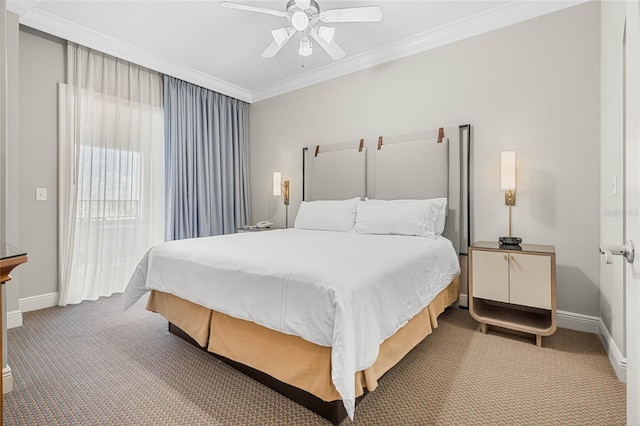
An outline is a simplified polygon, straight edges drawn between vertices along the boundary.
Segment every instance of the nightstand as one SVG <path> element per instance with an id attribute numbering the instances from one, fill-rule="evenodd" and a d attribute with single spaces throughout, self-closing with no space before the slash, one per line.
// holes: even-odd
<path id="1" fill-rule="evenodd" d="M 555 246 L 523 244 L 517 247 L 501 246 L 498 242 L 475 242 L 469 249 L 469 284 L 470 312 L 473 318 L 481 323 L 481 331 L 486 334 L 487 326 L 491 325 L 536 335 L 536 345 L 541 347 L 542 337 L 552 335 L 556 329 L 556 271 Z"/>
<path id="2" fill-rule="evenodd" d="M 236 232 L 238 233 L 253 232 L 261 232 L 273 230 L 282 229 L 282 228 L 273 227 L 265 228 L 258 228 L 254 226 L 249 227 L 237 228 Z"/>

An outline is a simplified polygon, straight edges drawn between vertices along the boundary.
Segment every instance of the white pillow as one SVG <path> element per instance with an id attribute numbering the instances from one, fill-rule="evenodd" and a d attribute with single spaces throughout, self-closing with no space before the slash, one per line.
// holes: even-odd
<path id="1" fill-rule="evenodd" d="M 353 231 L 356 218 L 357 204 L 361 198 L 357 197 L 352 199 L 335 201 L 333 200 L 322 200 L 306 202 L 301 203 L 295 222 L 294 227 L 302 229 L 322 230 L 346 232 Z"/>
<path id="2" fill-rule="evenodd" d="M 434 238 L 443 232 L 445 223 L 447 198 L 436 198 L 435 199 L 417 200 L 369 200 L 358 203 L 356 222 L 354 229 L 357 233 L 378 234 L 410 235 Z"/>

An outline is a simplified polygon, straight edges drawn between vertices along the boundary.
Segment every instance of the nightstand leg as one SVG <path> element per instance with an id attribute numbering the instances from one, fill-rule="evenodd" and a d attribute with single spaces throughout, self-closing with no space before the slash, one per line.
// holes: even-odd
<path id="1" fill-rule="evenodd" d="M 538 347 L 542 347 L 542 336 L 540 335 L 536 335 L 536 346 Z"/>
<path id="2" fill-rule="evenodd" d="M 481 323 L 481 332 L 482 334 L 486 334 L 487 330 L 487 324 L 485 323 Z"/>

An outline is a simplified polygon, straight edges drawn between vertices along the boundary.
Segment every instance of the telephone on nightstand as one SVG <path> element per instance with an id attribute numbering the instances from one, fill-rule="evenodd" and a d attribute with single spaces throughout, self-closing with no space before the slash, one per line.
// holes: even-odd
<path id="1" fill-rule="evenodd" d="M 268 228 L 269 228 L 274 225 L 272 222 L 266 221 L 261 221 L 256 224 L 256 227 L 261 229 Z"/>

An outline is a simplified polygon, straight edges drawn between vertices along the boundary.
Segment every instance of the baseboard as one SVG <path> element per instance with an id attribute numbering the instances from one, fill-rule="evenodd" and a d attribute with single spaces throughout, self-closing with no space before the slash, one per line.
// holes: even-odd
<path id="1" fill-rule="evenodd" d="M 20 311 L 24 312 L 28 312 L 47 308 L 59 305 L 58 304 L 59 298 L 59 292 L 50 293 L 28 297 L 19 299 L 19 307 Z"/>
<path id="2" fill-rule="evenodd" d="M 13 388 L 13 378 L 11 370 L 11 369 L 7 364 L 7 367 L 3 368 L 3 374 L 2 378 L 3 382 L 2 381 L 3 387 L 3 394 L 7 393 L 12 392 Z"/>
<path id="3" fill-rule="evenodd" d="M 564 311 L 557 311 L 556 314 L 558 327 L 597 334 L 600 332 L 600 323 L 601 321 L 599 317 L 587 315 Z"/>
<path id="4" fill-rule="evenodd" d="M 459 306 L 467 308 L 469 307 L 468 300 L 468 295 L 466 294 L 459 294 L 459 298 L 458 300 Z"/>
<path id="5" fill-rule="evenodd" d="M 614 369 L 619 380 L 626 383 L 627 360 L 622 354 L 610 333 L 603 321 L 600 319 L 599 324 L 600 328 L 599 333 L 600 337 Z"/>
<path id="6" fill-rule="evenodd" d="M 20 310 L 17 310 L 13 311 L 7 312 L 6 317 L 6 328 L 9 329 L 18 327 L 22 326 L 23 322 L 22 317 L 22 311 Z"/>

